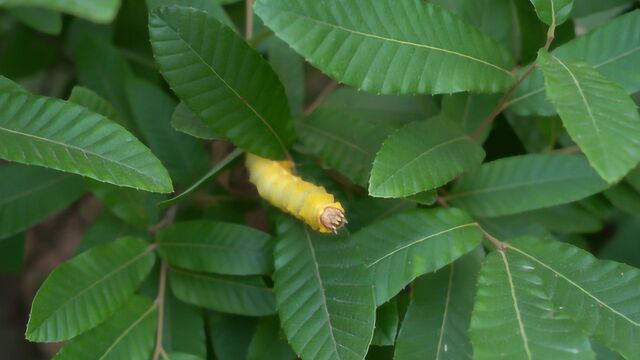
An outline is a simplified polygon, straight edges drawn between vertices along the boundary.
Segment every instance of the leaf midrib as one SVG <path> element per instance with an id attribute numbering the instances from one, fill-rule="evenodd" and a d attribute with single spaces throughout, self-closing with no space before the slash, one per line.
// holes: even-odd
<path id="1" fill-rule="evenodd" d="M 47 182 L 41 184 L 33 188 L 30 188 L 25 191 L 19 193 L 4 199 L 4 200 L 0 201 L 0 207 L 4 206 L 9 203 L 21 198 L 29 196 L 46 188 L 54 185 L 72 176 L 68 174 L 62 174 L 51 180 Z"/>
<path id="2" fill-rule="evenodd" d="M 445 300 L 445 304 L 443 312 L 443 316 L 438 339 L 435 360 L 440 360 L 440 353 L 444 336 L 448 315 L 449 306 L 453 284 L 454 271 L 455 267 L 455 262 L 450 264 L 449 277 L 448 276 L 447 290 Z"/>
<path id="3" fill-rule="evenodd" d="M 568 282 L 571 285 L 595 301 L 601 306 L 607 309 L 616 315 L 622 318 L 630 323 L 636 327 L 640 328 L 640 323 L 634 321 L 622 313 L 614 309 L 609 305 L 582 287 L 577 283 L 570 279 L 566 276 L 537 258 L 518 248 L 511 244 L 507 244 L 508 249 L 513 250 L 530 259 L 536 262 L 554 274 Z"/>
<path id="4" fill-rule="evenodd" d="M 404 164 L 397 170 L 392 173 L 384 180 L 378 184 L 375 188 L 374 192 L 383 187 L 390 181 L 400 174 L 405 169 L 410 166 L 421 158 L 439 149 L 440 148 L 460 141 L 467 140 L 472 141 L 469 137 L 465 135 L 437 144 L 424 151 L 420 154 L 411 160 Z M 429 189 L 423 189 L 421 191 L 431 190 Z"/>
<path id="5" fill-rule="evenodd" d="M 278 9 L 282 13 L 286 13 L 323 25 L 347 32 L 352 34 L 379 40 L 397 43 L 403 45 L 407 45 L 419 48 L 424 48 L 445 53 L 451 55 L 462 57 L 496 69 L 505 73 L 511 78 L 513 74 L 508 70 L 484 60 L 466 54 L 443 48 L 401 40 L 363 32 L 347 28 L 340 25 L 334 24 L 320 20 L 288 10 Z"/>
<path id="6" fill-rule="evenodd" d="M 104 358 L 117 346 L 120 341 L 140 323 L 145 320 L 146 317 L 154 311 L 157 307 L 157 303 L 153 303 L 142 315 L 122 332 L 107 349 L 103 355 L 98 360 L 106 359 Z"/>
<path id="7" fill-rule="evenodd" d="M 545 179 L 541 181 L 530 181 L 518 183 L 504 185 L 484 188 L 479 189 L 470 191 L 457 193 L 453 193 L 445 197 L 447 201 L 458 199 L 469 196 L 487 193 L 507 190 L 511 190 L 515 188 L 521 187 L 525 187 L 533 185 L 539 185 L 551 183 L 556 182 L 561 182 L 584 179 L 588 179 L 590 177 L 580 176 L 579 177 L 573 176 L 567 177 L 559 177 L 555 178 Z"/>
<path id="8" fill-rule="evenodd" d="M 331 340 L 333 344 L 333 351 L 339 360 L 341 358 L 338 352 L 338 344 L 333 331 L 333 326 L 331 322 L 331 317 L 328 310 L 327 301 L 326 295 L 321 276 L 320 275 L 319 266 L 311 238 L 309 234 L 308 229 L 304 226 L 305 239 L 308 244 L 309 251 L 312 258 L 312 262 L 314 270 L 314 275 L 317 281 L 320 288 L 320 294 L 322 298 L 322 302 L 321 306 L 325 314 Z"/>
<path id="9" fill-rule="evenodd" d="M 111 277 L 118 272 L 122 271 L 148 254 L 157 247 L 154 245 L 150 245 L 143 251 L 115 269 L 109 272 L 102 277 L 98 279 L 87 287 L 83 289 L 78 293 L 74 295 L 58 306 L 44 319 L 40 323 L 36 328 L 37 329 L 45 323 L 58 311 L 67 305 L 92 289 L 99 284 L 105 281 Z"/>
<path id="10" fill-rule="evenodd" d="M 45 138 L 35 135 L 17 131 L 9 129 L 5 127 L 0 127 L 0 130 L 17 135 L 35 139 L 46 143 L 50 143 L 60 147 L 74 150 L 79 152 L 87 156 L 87 154 L 101 159 L 109 163 L 116 164 L 121 167 L 132 171 L 137 174 L 145 178 L 149 178 L 155 183 L 157 184 L 156 179 L 153 178 L 133 167 L 114 159 L 110 159 L 102 155 L 79 147 L 69 144 L 67 144 L 50 139 Z"/>
<path id="11" fill-rule="evenodd" d="M 453 231 L 463 228 L 468 227 L 475 226 L 479 225 L 475 222 L 471 222 L 473 223 L 469 223 L 455 226 L 424 237 L 420 238 L 402 246 L 393 250 L 376 260 L 370 263 L 366 264 L 367 269 L 372 267 L 381 261 L 397 253 L 424 241 L 447 233 Z"/>
<path id="12" fill-rule="evenodd" d="M 628 56 L 629 56 L 638 51 L 640 51 L 640 47 L 637 47 L 617 55 L 611 58 L 594 65 L 592 65 L 594 69 L 598 69 L 603 66 L 619 60 Z M 510 107 L 510 106 L 542 92 L 544 92 L 544 87 L 540 87 L 511 100 L 507 103 L 506 107 Z"/>
<path id="13" fill-rule="evenodd" d="M 176 273 L 185 277 L 189 277 L 203 280 L 208 282 L 225 284 L 233 286 L 242 287 L 269 293 L 273 292 L 271 289 L 265 286 L 260 286 L 247 283 L 243 282 L 226 280 L 220 278 L 213 275 L 209 276 L 191 272 L 181 270 L 174 268 L 170 268 L 171 272 Z"/>
<path id="14" fill-rule="evenodd" d="M 506 273 L 509 285 L 511 299 L 512 299 L 514 310 L 516 314 L 516 319 L 518 324 L 521 337 L 524 347 L 525 352 L 528 360 L 532 360 L 532 355 L 529 346 L 529 341 L 526 334 L 521 314 L 519 307 L 511 272 L 509 265 L 508 260 L 504 251 L 500 250 L 497 252 L 500 254 Z"/>
<path id="15" fill-rule="evenodd" d="M 279 135 L 275 131 L 269 122 L 241 95 L 214 69 L 212 65 L 205 61 L 203 57 L 198 53 L 176 28 L 172 27 L 166 19 L 162 19 L 163 23 L 175 33 L 178 37 L 207 68 L 230 90 L 240 101 L 244 103 L 246 107 L 250 109 L 270 132 L 279 144 L 283 153 L 287 154 L 287 149 Z M 159 15 L 158 18 L 162 18 Z"/>

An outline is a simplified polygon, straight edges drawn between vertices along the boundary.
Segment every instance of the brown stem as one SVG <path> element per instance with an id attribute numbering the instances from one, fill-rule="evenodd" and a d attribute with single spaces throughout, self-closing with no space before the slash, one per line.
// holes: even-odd
<path id="1" fill-rule="evenodd" d="M 246 0 L 245 26 L 245 38 L 248 40 L 252 38 L 253 34 L 253 26 L 254 28 L 253 19 L 253 0 Z"/>
<path id="2" fill-rule="evenodd" d="M 480 226 L 480 224 L 476 224 L 476 225 L 482 232 L 486 239 L 488 239 L 497 249 L 501 251 L 505 251 L 507 249 L 508 245 L 505 243 L 500 241 L 487 232 L 485 229 Z"/>
<path id="3" fill-rule="evenodd" d="M 158 360 L 164 352 L 162 344 L 163 329 L 164 311 L 164 302 L 166 286 L 166 281 L 168 265 L 166 261 L 162 261 L 159 279 L 159 286 L 158 295 L 156 299 L 156 305 L 158 308 L 158 315 L 156 337 L 156 344 L 153 357 L 153 360 Z"/>
<path id="4" fill-rule="evenodd" d="M 495 119 L 506 107 L 507 103 L 519 85 L 534 71 L 536 66 L 532 64 L 529 67 L 527 71 L 520 76 L 516 82 L 502 97 L 494 109 L 484 120 L 476 131 L 471 137 L 475 139 L 481 138 L 480 137 L 485 130 L 487 128 L 492 124 Z"/>
<path id="5" fill-rule="evenodd" d="M 570 154 L 580 153 L 581 151 L 580 147 L 576 146 L 570 146 L 568 147 L 563 148 L 559 149 L 556 149 L 552 151 L 553 153 Z"/>
<path id="6" fill-rule="evenodd" d="M 155 233 L 159 231 L 165 227 L 173 223 L 174 220 L 177 212 L 177 206 L 172 206 L 172 207 L 168 209 L 164 216 L 157 224 L 150 226 L 147 230 L 152 233 Z"/>
<path id="7" fill-rule="evenodd" d="M 308 116 L 312 113 L 325 101 L 326 97 L 330 94 L 337 88 L 339 84 L 337 81 L 333 80 L 325 86 L 325 87 L 314 101 L 308 106 L 304 110 L 304 116 Z"/>

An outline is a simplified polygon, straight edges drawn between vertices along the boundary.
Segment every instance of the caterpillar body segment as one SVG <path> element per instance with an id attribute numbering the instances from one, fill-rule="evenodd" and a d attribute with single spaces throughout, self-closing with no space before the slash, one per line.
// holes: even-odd
<path id="1" fill-rule="evenodd" d="M 248 169 L 251 182 L 256 186 L 261 197 L 280 209 L 293 215 L 306 223 L 313 229 L 325 233 L 335 232 L 346 223 L 343 206 L 334 199 L 333 195 L 328 193 L 324 188 L 308 182 L 293 174 L 294 164 L 290 161 L 275 161 L 267 159 L 248 153 L 246 159 L 246 165 Z"/>

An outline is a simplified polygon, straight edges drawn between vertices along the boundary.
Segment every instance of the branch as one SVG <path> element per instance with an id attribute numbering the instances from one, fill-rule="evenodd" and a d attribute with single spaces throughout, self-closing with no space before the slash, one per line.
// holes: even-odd
<path id="1" fill-rule="evenodd" d="M 165 227 L 173 223 L 173 220 L 174 222 L 177 211 L 177 206 L 172 206 L 172 207 L 168 209 L 164 216 L 157 224 L 150 226 L 147 230 L 151 233 L 156 233 Z"/>
<path id="2" fill-rule="evenodd" d="M 487 232 L 484 228 L 482 228 L 480 224 L 476 224 L 476 225 L 481 231 L 486 239 L 487 239 L 500 251 L 504 251 L 507 249 L 508 245 L 505 243 L 500 241 Z"/>
<path id="3" fill-rule="evenodd" d="M 304 109 L 304 116 L 308 116 L 312 113 L 325 101 L 326 97 L 332 93 L 338 86 L 339 84 L 337 81 L 333 80 L 325 86 L 325 87 L 318 96 L 308 107 Z"/>
<path id="4" fill-rule="evenodd" d="M 159 279 L 159 287 L 158 294 L 156 300 L 156 305 L 158 308 L 158 317 L 156 337 L 156 344 L 154 353 L 153 360 L 158 360 L 163 353 L 164 355 L 164 350 L 162 344 L 163 331 L 164 311 L 164 302 L 166 286 L 166 279 L 168 266 L 166 261 L 162 261 Z"/>

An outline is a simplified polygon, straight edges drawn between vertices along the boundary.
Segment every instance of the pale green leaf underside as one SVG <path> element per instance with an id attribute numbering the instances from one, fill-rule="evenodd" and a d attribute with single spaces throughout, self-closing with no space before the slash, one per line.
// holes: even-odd
<path id="1" fill-rule="evenodd" d="M 375 305 L 373 293 L 368 275 L 353 246 L 346 243 L 344 238 L 338 238 L 314 233 L 299 222 L 287 219 L 280 224 L 279 229 L 280 236 L 275 246 L 275 262 L 274 285 L 279 314 L 284 332 L 290 344 L 297 354 L 306 360 L 322 359 L 339 360 L 362 360 L 366 354 L 374 332 Z"/>
<path id="2" fill-rule="evenodd" d="M 138 238 L 124 238 L 109 244 L 98 246 L 73 258 L 53 271 L 40 288 L 34 300 L 26 333 L 27 338 L 32 341 L 51 342 L 69 339 L 99 324 L 116 311 L 129 298 L 151 269 L 155 261 L 155 257 L 148 243 Z"/>
<path id="3" fill-rule="evenodd" d="M 474 352 L 474 359 L 480 360 L 488 359 L 595 359 L 595 355 L 591 350 L 588 336 L 581 331 L 568 313 L 552 299 L 553 290 L 539 275 L 536 270 L 540 266 L 518 253 L 495 251 L 489 255 L 482 268 L 478 284 L 478 290 L 471 322 L 471 336 Z"/>
<path id="4" fill-rule="evenodd" d="M 342 82 L 364 90 L 386 94 L 447 93 L 463 91 L 498 92 L 507 88 L 513 81 L 510 71 L 513 61 L 508 51 L 486 35 L 466 24 L 459 18 L 439 7 L 417 0 L 379 0 L 371 2 L 348 0 L 313 1 L 309 0 L 284 0 L 278 1 L 260 0 L 255 3 L 254 10 L 276 34 L 314 65 L 330 76 Z"/>
<path id="5" fill-rule="evenodd" d="M 562 308 L 570 318 L 579 323 L 582 330 L 590 334 L 600 343 L 616 351 L 628 359 L 634 359 L 640 357 L 640 317 L 640 270 L 615 262 L 598 260 L 589 253 L 581 249 L 561 242 L 527 238 L 510 241 L 506 255 L 509 259 L 516 255 L 528 266 L 532 276 L 553 296 L 551 300 L 558 309 Z"/>
<path id="6" fill-rule="evenodd" d="M 75 16 L 80 17 L 99 23 L 109 23 L 114 19 L 120 6 L 120 0 L 93 0 L 89 1 L 81 0 L 0 0 L 0 7 L 4 6 L 8 7 L 17 6 L 27 6 L 40 7 L 67 13 Z"/>
<path id="7" fill-rule="evenodd" d="M 39 167 L 16 164 L 8 164 L 0 166 L 0 240 L 27 229 L 41 221 L 48 216 L 66 207 L 85 193 L 86 189 L 84 180 L 80 177 Z"/>
<path id="8" fill-rule="evenodd" d="M 447 359 L 455 360 L 462 359 L 472 359 L 472 351 L 468 331 L 475 294 L 477 278 L 483 256 L 482 250 L 478 248 L 435 273 L 422 276 L 415 281 L 412 299 L 406 314 L 397 340 L 394 359 L 398 360 Z"/>
<path id="9" fill-rule="evenodd" d="M 108 119 L 81 106 L 56 99 L 16 92 L 9 92 L 0 95 L 0 158 L 32 165 L 38 165 L 90 177 L 100 181 L 149 191 L 166 193 L 172 191 L 171 181 L 166 170 L 155 156 L 148 149 L 126 130 Z"/>
<path id="10" fill-rule="evenodd" d="M 174 91 L 188 106 L 198 116 L 217 133 L 229 139 L 241 148 L 267 158 L 282 158 L 294 135 L 285 91 L 276 74 L 267 62 L 237 34 L 205 12 L 191 8 L 172 6 L 153 10 L 149 22 L 152 47 L 161 72 Z"/>
<path id="11" fill-rule="evenodd" d="M 585 154 L 592 165 L 603 178 L 612 184 L 623 177 L 640 162 L 640 116 L 635 104 L 622 87 L 601 75 L 592 67 L 584 63 L 566 61 L 541 50 L 538 59 L 538 63 L 543 71 L 545 78 L 547 96 L 555 106 L 568 132 Z"/>
<path id="12" fill-rule="evenodd" d="M 221 274 L 240 275 L 269 274 L 273 268 L 272 250 L 273 246 L 271 237 L 267 234 L 249 227 L 237 224 L 207 221 L 194 221 L 190 222 L 177 223 L 163 230 L 157 234 L 160 255 L 172 265 L 193 271 L 212 272 Z"/>
<path id="13" fill-rule="evenodd" d="M 400 213 L 374 223 L 364 228 L 352 236 L 352 240 L 356 243 L 364 257 L 365 264 L 373 279 L 377 305 L 384 304 L 418 276 L 438 270 L 476 247 L 481 241 L 481 233 L 476 224 L 468 215 L 459 209 L 450 209 L 416 210 Z"/>
<path id="14" fill-rule="evenodd" d="M 587 161 L 582 155 L 554 154 L 530 154 L 500 159 L 483 165 L 479 169 L 464 176 L 453 186 L 451 193 L 445 198 L 452 204 L 463 208 L 480 217 L 493 217 L 518 213 L 575 201 L 604 190 L 608 186 L 589 165 Z"/>
<path id="15" fill-rule="evenodd" d="M 628 93 L 633 93 L 640 90 L 640 73 L 636 69 L 640 59 L 640 32 L 636 31 L 640 23 L 640 10 L 636 10 L 616 18 L 601 27 L 558 47 L 552 53 L 561 59 L 579 59 L 591 65 L 604 76 L 624 86 Z M 552 116 L 557 112 L 545 96 L 544 78 L 541 70 L 536 69 L 516 90 L 509 104 L 509 110 L 513 111 L 520 115 L 533 115 Z"/>
<path id="16" fill-rule="evenodd" d="M 65 345 L 54 358 L 54 360 L 92 360 L 96 359 L 105 360 L 118 360 L 123 359 L 138 360 L 145 360 L 151 357 L 155 341 L 155 334 L 157 319 L 157 307 L 153 302 L 146 298 L 137 295 L 132 298 L 110 318 L 94 329 L 77 337 Z"/>
<path id="17" fill-rule="evenodd" d="M 372 168 L 369 186 L 369 194 L 375 197 L 404 197 L 420 192 L 434 189 L 447 183 L 463 172 L 478 166 L 484 158 L 484 150 L 472 139 L 461 131 L 457 125 L 444 119 L 433 119 L 426 121 L 410 123 L 388 137 L 377 154 Z"/>
<path id="18" fill-rule="evenodd" d="M 546 25 L 558 26 L 568 19 L 573 5 L 573 0 L 530 0 L 533 4 L 536 10 L 538 16 Z"/>
<path id="19" fill-rule="evenodd" d="M 172 268 L 169 277 L 171 289 L 177 298 L 187 303 L 226 313 L 250 316 L 263 316 L 275 313 L 275 302 L 272 289 L 267 287 L 259 276 L 232 276 L 194 273 Z"/>

